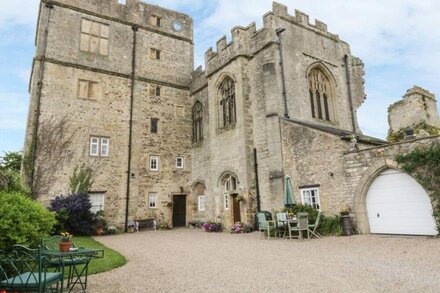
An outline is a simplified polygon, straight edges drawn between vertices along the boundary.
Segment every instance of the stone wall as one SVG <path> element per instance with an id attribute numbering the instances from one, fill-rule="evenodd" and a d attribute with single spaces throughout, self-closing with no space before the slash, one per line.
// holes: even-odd
<path id="1" fill-rule="evenodd" d="M 405 154 L 419 148 L 427 148 L 440 143 L 440 136 L 418 139 L 409 141 L 391 144 L 385 146 L 362 149 L 358 151 L 348 152 L 344 153 L 342 157 L 343 163 L 345 182 L 345 193 L 352 195 L 352 202 L 348 203 L 354 214 L 357 227 L 361 233 L 369 233 L 369 228 L 365 203 L 367 193 L 371 184 L 378 175 L 383 171 L 389 168 L 400 169 L 394 158 L 400 154 Z"/>

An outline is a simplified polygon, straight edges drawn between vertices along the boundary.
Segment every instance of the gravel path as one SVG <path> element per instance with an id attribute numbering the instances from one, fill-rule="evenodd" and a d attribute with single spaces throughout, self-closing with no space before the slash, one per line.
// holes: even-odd
<path id="1" fill-rule="evenodd" d="M 382 292 L 440 292 L 440 239 L 417 237 L 408 237 L 363 235 L 348 237 L 327 237 L 323 239 L 299 240 L 275 239 L 267 240 L 260 237 L 257 232 L 248 234 L 206 233 L 200 230 L 184 229 L 176 229 L 172 231 L 152 231 L 95 238 L 126 256 L 129 262 L 123 267 L 108 272 L 90 276 L 88 292 L 92 293 L 183 292 Z"/>

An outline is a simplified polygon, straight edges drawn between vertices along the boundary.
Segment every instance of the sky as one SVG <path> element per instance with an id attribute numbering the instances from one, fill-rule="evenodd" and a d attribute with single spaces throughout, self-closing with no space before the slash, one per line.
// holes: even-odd
<path id="1" fill-rule="evenodd" d="M 427 89 L 438 97 L 440 93 L 440 1 L 436 0 L 297 0 L 288 1 L 277 0 L 289 7 L 289 13 L 294 14 L 295 8 L 308 14 L 312 23 L 316 18 L 327 24 L 329 31 L 339 35 L 341 39 L 349 43 L 353 55 L 361 58 L 365 64 L 365 86 L 367 99 L 358 111 L 359 122 L 362 133 L 384 139 L 388 130 L 387 117 L 387 107 L 398 100 L 415 84 Z M 22 150 L 26 124 L 29 98 L 28 87 L 32 61 L 35 51 L 34 42 L 39 0 L 27 0 L 7 1 L 3 0 L 0 9 L 0 156 L 6 151 Z M 195 50 L 195 67 L 203 64 L 205 51 L 210 47 L 216 48 L 216 41 L 225 34 L 230 41 L 230 30 L 237 25 L 246 26 L 255 20 L 258 29 L 262 24 L 262 15 L 271 10 L 272 0 L 151 0 L 146 2 L 192 15 L 194 22 Z"/>

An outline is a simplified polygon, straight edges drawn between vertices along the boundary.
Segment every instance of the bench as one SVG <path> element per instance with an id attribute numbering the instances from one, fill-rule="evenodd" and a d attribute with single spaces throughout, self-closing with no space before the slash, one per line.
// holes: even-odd
<path id="1" fill-rule="evenodd" d="M 48 267 L 51 262 L 41 255 L 41 248 L 36 249 L 32 249 L 19 245 L 15 245 L 7 249 L 0 251 L 0 291 L 13 291 L 26 292 L 30 291 L 37 292 L 46 292 L 46 288 L 51 288 L 51 291 L 62 292 L 64 268 L 57 272 L 49 272 Z"/>
<path id="2" fill-rule="evenodd" d="M 138 229 L 140 230 L 138 231 L 150 229 L 155 230 L 156 226 L 155 220 L 153 218 L 150 218 L 146 219 L 138 219 L 134 221 L 137 221 L 139 224 Z"/>

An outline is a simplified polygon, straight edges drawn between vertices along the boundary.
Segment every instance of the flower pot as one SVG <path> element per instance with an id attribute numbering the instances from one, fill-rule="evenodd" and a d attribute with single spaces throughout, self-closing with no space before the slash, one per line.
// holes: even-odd
<path id="1" fill-rule="evenodd" d="M 72 246 L 72 242 L 68 241 L 70 242 L 60 242 L 59 244 L 61 253 L 62 252 L 68 252 L 71 246 Z"/>

